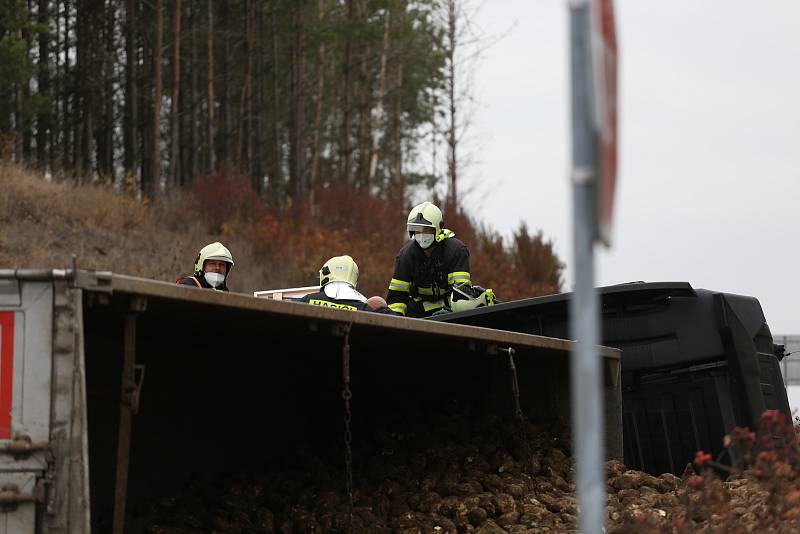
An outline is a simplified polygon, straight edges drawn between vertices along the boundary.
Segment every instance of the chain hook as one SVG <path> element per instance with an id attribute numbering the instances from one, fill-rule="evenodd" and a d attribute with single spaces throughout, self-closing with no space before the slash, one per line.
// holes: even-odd
<path id="1" fill-rule="evenodd" d="M 348 323 L 343 329 L 342 364 L 342 376 L 343 384 L 342 397 L 344 405 L 344 413 L 343 417 L 344 427 L 345 461 L 345 483 L 349 506 L 348 511 L 348 532 L 352 532 L 354 500 L 353 493 L 352 454 L 352 435 L 351 428 L 352 416 L 350 402 L 352 398 L 350 371 L 350 344 L 349 339 L 352 323 Z"/>
<path id="2" fill-rule="evenodd" d="M 499 348 L 497 351 L 508 354 L 508 360 L 511 382 L 511 389 L 515 404 L 515 413 L 519 426 L 520 437 L 523 443 L 527 459 L 526 471 L 531 475 L 533 493 L 537 496 L 536 478 L 533 472 L 533 457 L 525 426 L 525 416 L 522 410 L 520 400 L 520 394 L 517 371 L 514 358 L 515 350 L 513 347 Z"/>

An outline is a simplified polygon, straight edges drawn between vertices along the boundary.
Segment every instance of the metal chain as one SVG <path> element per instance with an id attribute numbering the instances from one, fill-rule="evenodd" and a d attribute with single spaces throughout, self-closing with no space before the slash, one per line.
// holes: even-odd
<path id="1" fill-rule="evenodd" d="M 511 388 L 515 403 L 515 412 L 519 425 L 520 436 L 524 446 L 527 459 L 527 466 L 525 471 L 531 475 L 532 481 L 532 487 L 534 495 L 537 495 L 536 478 L 533 469 L 533 457 L 525 426 L 525 417 L 521 407 L 520 400 L 518 378 L 514 357 L 515 350 L 509 346 L 506 350 L 509 356 L 509 366 L 511 377 Z"/>
<path id="2" fill-rule="evenodd" d="M 349 339 L 352 323 L 348 323 L 344 328 L 344 339 L 342 351 L 342 371 L 343 383 L 342 398 L 344 402 L 344 414 L 343 418 L 344 424 L 345 464 L 346 473 L 345 476 L 345 482 L 349 505 L 348 512 L 348 532 L 352 532 L 354 502 L 353 493 L 352 452 L 352 438 L 351 425 L 352 417 L 350 403 L 352 396 L 350 385 L 350 348 Z"/>

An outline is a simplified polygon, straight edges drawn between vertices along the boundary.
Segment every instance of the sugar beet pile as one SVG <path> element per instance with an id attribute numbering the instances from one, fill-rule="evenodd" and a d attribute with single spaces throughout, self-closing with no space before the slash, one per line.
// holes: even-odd
<path id="1" fill-rule="evenodd" d="M 468 413 L 438 413 L 413 426 L 398 420 L 384 422 L 368 443 L 354 439 L 353 460 L 353 514 L 350 520 L 343 455 L 307 451 L 299 452 L 288 465 L 277 465 L 268 474 L 238 473 L 190 483 L 179 495 L 159 499 L 138 508 L 129 520 L 132 531 L 159 534 L 217 533 L 222 534 L 354 532 L 396 533 L 536 533 L 576 531 L 578 514 L 568 432 L 564 424 L 552 423 L 538 425 L 526 420 L 527 449 L 518 419 L 489 416 L 474 417 Z M 749 471 L 723 482 L 706 471 L 704 477 L 689 471 L 680 478 L 668 473 L 656 476 L 626 469 L 620 461 L 607 461 L 607 532 L 666 532 L 797 531 L 799 510 L 783 495 L 778 507 L 774 501 L 775 483 L 756 479 Z"/>

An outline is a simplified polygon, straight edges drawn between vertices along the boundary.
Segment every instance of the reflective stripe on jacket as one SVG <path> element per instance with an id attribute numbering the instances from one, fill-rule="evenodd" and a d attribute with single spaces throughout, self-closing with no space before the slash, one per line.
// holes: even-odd
<path id="1" fill-rule="evenodd" d="M 306 295 L 299 299 L 300 301 L 314 305 L 338 309 L 343 309 L 355 311 L 367 311 L 394 315 L 395 313 L 388 308 L 373 309 L 365 303 L 357 300 L 341 299 L 334 299 L 326 295 L 323 291 L 318 292 Z"/>
<path id="2" fill-rule="evenodd" d="M 412 317 L 427 317 L 443 307 L 453 285 L 466 282 L 470 284 L 469 259 L 469 252 L 465 244 L 446 229 L 447 237 L 433 245 L 430 257 L 411 239 L 397 254 L 393 276 L 388 286 L 387 301 L 389 308 L 398 313 Z"/>

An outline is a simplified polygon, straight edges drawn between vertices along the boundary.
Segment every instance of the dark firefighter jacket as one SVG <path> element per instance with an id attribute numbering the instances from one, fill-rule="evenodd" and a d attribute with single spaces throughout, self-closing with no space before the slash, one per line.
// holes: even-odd
<path id="1" fill-rule="evenodd" d="M 445 230 L 445 238 L 431 246 L 432 250 L 430 258 L 414 240 L 410 240 L 401 250 L 396 258 L 394 274 L 388 288 L 387 301 L 389 308 L 398 313 L 411 317 L 428 317 L 445 306 L 445 299 L 449 294 L 454 284 L 470 283 L 469 260 L 469 253 L 465 244 L 454 236 L 450 230 Z"/>
<path id="2" fill-rule="evenodd" d="M 372 309 L 367 303 L 356 300 L 342 299 L 334 299 L 325 294 L 323 290 L 315 293 L 309 294 L 302 297 L 299 301 L 315 305 L 339 309 L 366 311 L 395 315 L 389 308 Z"/>
<path id="3" fill-rule="evenodd" d="M 226 280 L 219 288 L 213 288 L 205 279 L 202 273 L 196 272 L 194 274 L 179 278 L 176 282 L 176 284 L 190 286 L 192 287 L 209 289 L 221 291 L 228 291 Z"/>

